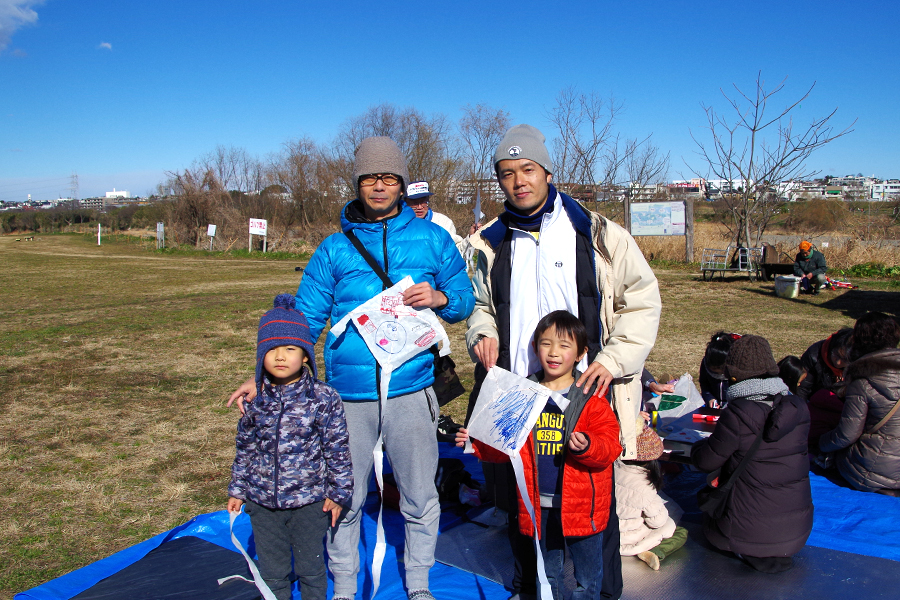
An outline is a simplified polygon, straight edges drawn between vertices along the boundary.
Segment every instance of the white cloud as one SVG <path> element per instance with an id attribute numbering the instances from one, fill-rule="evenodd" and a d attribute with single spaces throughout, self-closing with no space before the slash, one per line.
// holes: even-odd
<path id="1" fill-rule="evenodd" d="M 35 23 L 38 18 L 38 14 L 31 8 L 42 5 L 45 0 L 0 0 L 0 51 L 4 50 L 8 46 L 15 31 L 21 27 Z"/>
<path id="2" fill-rule="evenodd" d="M 99 44 L 98 49 L 106 49 L 111 51 L 112 49 L 112 44 L 107 42 L 103 42 Z"/>

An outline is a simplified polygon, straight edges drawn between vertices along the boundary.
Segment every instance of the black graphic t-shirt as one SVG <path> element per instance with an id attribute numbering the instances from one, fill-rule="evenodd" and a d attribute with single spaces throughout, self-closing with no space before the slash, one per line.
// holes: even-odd
<path id="1" fill-rule="evenodd" d="M 563 411 L 550 399 L 546 404 L 535 425 L 535 445 L 538 475 L 539 492 L 543 496 L 554 496 L 560 492 L 563 462 L 563 454 L 565 427 Z"/>

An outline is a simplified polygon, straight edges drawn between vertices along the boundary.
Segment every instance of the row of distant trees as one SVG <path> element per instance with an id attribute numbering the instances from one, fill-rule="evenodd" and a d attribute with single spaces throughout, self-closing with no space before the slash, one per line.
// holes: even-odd
<path id="1" fill-rule="evenodd" d="M 337 229 L 337 217 L 340 206 L 353 197 L 355 187 L 352 174 L 355 149 L 363 138 L 375 135 L 388 136 L 395 140 L 406 155 L 411 179 L 428 181 L 436 195 L 432 202 L 436 210 L 454 209 L 450 200 L 451 184 L 460 181 L 476 182 L 487 176 L 482 149 L 497 143 L 510 124 L 509 113 L 482 105 L 465 107 L 463 117 L 455 129 L 444 115 L 426 115 L 416 109 L 383 104 L 345 122 L 333 142 L 324 145 L 306 137 L 286 141 L 279 152 L 265 158 L 253 157 L 241 148 L 219 147 L 181 171 L 169 173 L 169 179 L 159 186 L 158 195 L 170 198 L 167 222 L 170 237 L 181 243 L 201 244 L 207 223 L 217 223 L 217 238 L 246 237 L 248 218 L 266 219 L 269 224 L 269 247 L 276 247 L 297 236 L 314 244 Z"/>
<path id="2" fill-rule="evenodd" d="M 337 229 L 338 208 L 352 197 L 356 186 L 351 176 L 355 150 L 364 137 L 385 135 L 396 141 L 407 158 L 411 180 L 427 180 L 434 194 L 432 208 L 451 217 L 465 231 L 473 221 L 472 209 L 475 196 L 480 193 L 487 219 L 501 210 L 492 193 L 493 155 L 504 133 L 513 124 L 509 112 L 483 104 L 465 106 L 458 122 L 453 124 L 445 114 L 427 115 L 414 108 L 382 104 L 344 122 L 333 142 L 324 145 L 306 137 L 285 142 L 277 154 L 260 159 L 239 148 L 219 147 L 184 170 L 170 173 L 168 179 L 159 186 L 158 195 L 169 199 L 166 218 L 170 239 L 179 243 L 203 244 L 207 223 L 217 224 L 217 239 L 245 239 L 248 218 L 263 218 L 269 221 L 269 244 L 276 247 L 297 237 L 314 244 Z M 606 199 L 602 194 L 627 181 L 653 183 L 666 180 L 670 157 L 653 146 L 649 135 L 641 139 L 625 139 L 616 129 L 623 106 L 613 99 L 569 88 L 561 91 L 548 115 L 556 130 L 547 132 L 554 162 L 554 179 L 562 190 L 584 199 Z"/>
<path id="3" fill-rule="evenodd" d="M 96 227 L 98 223 L 110 231 L 121 231 L 136 228 L 154 228 L 156 223 L 164 218 L 167 211 L 165 204 L 143 204 L 111 208 L 104 212 L 86 208 L 73 208 L 69 205 L 62 205 L 50 210 L 11 210 L 0 212 L 0 233 L 34 232 L 47 233 L 81 231 L 90 226 Z"/>
<path id="4" fill-rule="evenodd" d="M 261 159 L 240 148 L 218 147 L 185 169 L 168 173 L 167 180 L 158 186 L 159 207 L 132 215 L 139 221 L 157 218 L 166 222 L 168 242 L 204 245 L 207 224 L 217 224 L 217 242 L 228 246 L 247 238 L 247 219 L 261 218 L 269 221 L 269 247 L 278 248 L 299 238 L 313 246 L 338 228 L 337 216 L 340 206 L 354 195 L 352 168 L 355 149 L 363 138 L 377 135 L 392 137 L 406 154 L 411 180 L 427 180 L 435 194 L 431 207 L 452 217 L 460 229 L 467 230 L 472 221 L 471 204 L 457 205 L 457 197 L 473 200 L 479 189 L 487 219 L 501 210 L 499 202 L 490 202 L 493 154 L 505 131 L 513 124 L 509 112 L 483 104 L 465 106 L 456 124 L 443 114 L 426 115 L 415 108 L 381 104 L 345 121 L 332 143 L 321 143 L 305 137 L 284 141 L 279 152 Z M 830 125 L 836 111 L 799 127 L 795 125 L 796 111 L 814 88 L 776 108 L 776 96 L 784 90 L 785 80 L 768 89 L 760 73 L 749 93 L 736 86 L 730 94 L 722 91 L 721 108 L 703 104 L 707 123 L 701 131 L 691 133 L 697 148 L 696 164 L 685 163 L 687 176 L 734 181 L 737 192 L 723 196 L 722 221 L 735 245 L 756 246 L 774 216 L 784 207 L 774 191 L 776 183 L 790 179 L 808 179 L 818 174 L 805 163 L 813 151 L 850 132 L 853 124 L 837 132 Z M 548 134 L 557 187 L 584 202 L 606 205 L 603 212 L 615 218 L 628 211 L 619 208 L 623 190 L 666 181 L 671 157 L 653 143 L 652 136 L 626 137 L 619 129 L 623 106 L 615 98 L 563 88 L 545 115 L 553 127 Z"/>

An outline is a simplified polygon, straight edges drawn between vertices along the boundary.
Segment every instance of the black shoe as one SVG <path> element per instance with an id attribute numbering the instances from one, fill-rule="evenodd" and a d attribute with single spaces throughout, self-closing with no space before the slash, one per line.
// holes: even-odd
<path id="1" fill-rule="evenodd" d="M 778 573 L 786 571 L 793 567 L 792 557 L 752 557 L 744 555 L 741 557 L 745 562 L 758 571 L 765 573 Z"/>

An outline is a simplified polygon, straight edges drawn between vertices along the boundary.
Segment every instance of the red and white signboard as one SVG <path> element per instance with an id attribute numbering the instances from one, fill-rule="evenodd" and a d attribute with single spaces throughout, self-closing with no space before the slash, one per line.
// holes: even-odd
<path id="1" fill-rule="evenodd" d="M 252 235 L 256 235 L 267 236 L 267 220 L 261 219 L 249 219 L 249 233 Z"/>

